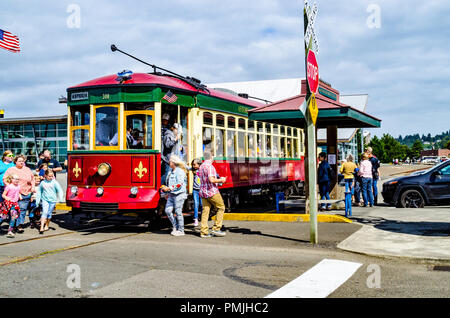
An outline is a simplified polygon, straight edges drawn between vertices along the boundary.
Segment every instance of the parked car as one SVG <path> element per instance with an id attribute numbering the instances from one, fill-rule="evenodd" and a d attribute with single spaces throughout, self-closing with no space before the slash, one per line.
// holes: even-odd
<path id="1" fill-rule="evenodd" d="M 450 204 L 450 159 L 426 170 L 415 172 L 407 176 L 396 178 L 385 182 L 383 185 L 382 195 L 385 203 L 399 207 L 410 208 L 422 208 L 426 205 L 443 205 Z"/>
<path id="2" fill-rule="evenodd" d="M 439 157 L 435 156 L 426 156 L 421 159 L 421 163 L 426 164 L 435 164 L 439 162 L 440 162 Z"/>

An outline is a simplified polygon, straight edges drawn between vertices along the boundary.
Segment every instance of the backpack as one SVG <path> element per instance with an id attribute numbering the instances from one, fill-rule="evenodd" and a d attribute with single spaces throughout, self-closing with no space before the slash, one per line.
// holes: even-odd
<path id="1" fill-rule="evenodd" d="M 328 171 L 328 176 L 330 180 L 330 181 L 335 179 L 335 175 L 334 171 L 331 167 L 330 165 L 328 169 L 327 173 Z"/>

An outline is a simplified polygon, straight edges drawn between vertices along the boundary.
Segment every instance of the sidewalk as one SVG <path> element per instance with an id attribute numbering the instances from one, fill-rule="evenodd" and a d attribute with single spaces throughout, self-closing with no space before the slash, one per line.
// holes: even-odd
<path id="1" fill-rule="evenodd" d="M 353 215 L 349 219 L 364 226 L 352 235 L 336 246 L 343 250 L 375 256 L 408 258 L 418 260 L 445 262 L 450 262 L 450 207 L 428 207 L 421 209 L 402 209 L 385 206 L 377 206 L 373 208 L 363 208 L 357 207 L 353 208 Z"/>

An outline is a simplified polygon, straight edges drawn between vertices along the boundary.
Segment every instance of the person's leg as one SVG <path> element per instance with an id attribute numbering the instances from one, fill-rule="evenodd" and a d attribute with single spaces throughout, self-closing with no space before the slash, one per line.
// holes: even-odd
<path id="1" fill-rule="evenodd" d="M 198 220 L 198 212 L 200 204 L 200 200 L 199 193 L 197 190 L 193 190 L 194 209 L 194 220 Z"/>
<path id="2" fill-rule="evenodd" d="M 177 222 L 177 230 L 182 233 L 184 234 L 184 217 L 182 211 L 185 199 L 184 195 L 182 194 L 175 196 L 175 210 Z"/>
<path id="3" fill-rule="evenodd" d="M 361 183 L 359 181 L 355 180 L 354 189 L 354 195 L 355 203 L 359 205 L 360 204 L 361 196 Z"/>
<path id="4" fill-rule="evenodd" d="M 209 202 L 209 198 L 202 198 L 203 212 L 202 210 L 201 221 L 201 235 L 208 235 L 209 233 L 209 231 L 208 220 L 211 207 L 211 203 Z"/>
<path id="5" fill-rule="evenodd" d="M 321 200 L 325 200 L 326 198 L 326 185 L 323 183 L 319 183 L 319 191 Z M 320 206 L 321 209 L 325 209 L 325 203 L 322 203 Z"/>
<path id="6" fill-rule="evenodd" d="M 326 186 L 326 193 L 325 191 L 326 195 L 326 199 L 328 200 L 331 200 L 330 195 L 330 182 L 328 181 L 325 186 Z M 331 209 L 331 203 L 328 203 L 327 205 L 327 209 Z"/>
<path id="7" fill-rule="evenodd" d="M 44 229 L 45 231 L 49 230 L 49 226 L 52 215 L 53 210 L 54 211 L 56 204 L 57 203 L 52 202 L 48 202 L 49 206 L 48 211 L 46 223 Z"/>
<path id="8" fill-rule="evenodd" d="M 370 178 L 368 178 L 368 198 L 370 206 L 373 206 L 374 204 L 374 198 L 372 188 L 372 179 Z"/>
<path id="9" fill-rule="evenodd" d="M 218 193 L 212 197 L 211 200 L 216 209 L 218 210 L 216 216 L 216 220 L 213 226 L 212 230 L 215 231 L 220 231 L 222 227 L 224 213 L 225 211 L 225 205 L 223 201 L 222 197 L 220 193 Z"/>
<path id="10" fill-rule="evenodd" d="M 28 209 L 28 207 L 30 202 L 31 194 L 29 194 L 25 196 L 22 196 L 22 200 L 19 200 L 18 203 L 20 210 L 20 214 L 17 223 L 19 229 L 21 229 L 24 223 L 25 223 L 25 219 Z"/>
<path id="11" fill-rule="evenodd" d="M 367 206 L 368 204 L 368 182 L 368 178 L 362 178 L 362 192 L 364 204 L 364 206 Z"/>
<path id="12" fill-rule="evenodd" d="M 46 201 L 42 201 L 42 210 L 40 222 L 40 233 L 44 232 L 45 230 L 45 226 L 47 221 L 47 217 L 49 213 L 49 203 Z"/>
<path id="13" fill-rule="evenodd" d="M 372 189 L 373 189 L 374 204 L 377 205 L 377 200 L 378 202 L 377 198 L 378 196 L 377 181 L 379 180 L 373 179 Z"/>
<path id="14" fill-rule="evenodd" d="M 169 195 L 165 208 L 165 212 L 172 225 L 174 231 L 178 230 L 177 229 L 177 223 L 173 215 L 174 205 L 175 205 L 174 198 L 173 196 Z"/>

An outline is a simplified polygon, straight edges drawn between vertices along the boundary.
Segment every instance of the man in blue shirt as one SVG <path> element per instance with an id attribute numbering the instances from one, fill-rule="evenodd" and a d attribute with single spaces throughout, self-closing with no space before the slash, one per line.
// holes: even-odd
<path id="1" fill-rule="evenodd" d="M 54 172 L 55 178 L 56 176 L 56 172 L 62 171 L 62 167 L 59 162 L 55 159 L 52 158 L 51 153 L 49 150 L 45 150 L 43 154 L 44 158 L 40 160 L 39 161 L 36 166 L 36 171 L 39 172 L 39 168 L 41 164 L 46 163 L 48 168 L 49 169 L 50 169 Z"/>
<path id="2" fill-rule="evenodd" d="M 318 169 L 318 181 L 319 189 L 321 200 L 326 200 L 324 199 L 330 200 L 329 190 L 330 186 L 330 180 L 331 180 L 329 172 L 332 169 L 326 159 L 326 153 L 322 152 L 319 155 L 319 159 L 320 163 Z M 322 203 L 319 209 L 319 211 L 324 211 L 325 209 L 325 203 Z M 329 203 L 328 202 L 326 210 L 329 211 L 331 210 L 331 204 Z"/>

